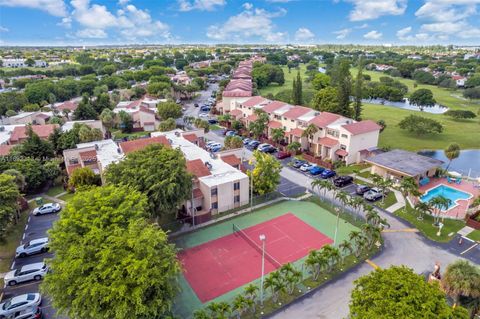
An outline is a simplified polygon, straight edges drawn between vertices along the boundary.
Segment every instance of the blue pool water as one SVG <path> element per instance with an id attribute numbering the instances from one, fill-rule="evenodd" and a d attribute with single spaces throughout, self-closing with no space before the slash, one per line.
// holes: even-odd
<path id="1" fill-rule="evenodd" d="M 427 191 L 423 196 L 419 197 L 422 202 L 427 202 L 436 197 L 441 196 L 451 200 L 451 202 L 448 209 L 450 209 L 457 205 L 456 200 L 463 199 L 468 199 L 472 196 L 470 194 L 445 185 L 441 185 Z"/>

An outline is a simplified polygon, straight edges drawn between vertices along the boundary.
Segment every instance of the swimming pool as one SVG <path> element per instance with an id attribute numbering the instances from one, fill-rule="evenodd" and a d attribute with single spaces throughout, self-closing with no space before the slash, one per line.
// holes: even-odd
<path id="1" fill-rule="evenodd" d="M 441 196 L 451 200 L 451 202 L 447 210 L 449 210 L 454 207 L 458 205 L 457 200 L 466 200 L 472 197 L 472 194 L 453 188 L 442 184 L 428 190 L 425 194 L 420 197 L 421 202 L 427 202 L 436 197 Z"/>

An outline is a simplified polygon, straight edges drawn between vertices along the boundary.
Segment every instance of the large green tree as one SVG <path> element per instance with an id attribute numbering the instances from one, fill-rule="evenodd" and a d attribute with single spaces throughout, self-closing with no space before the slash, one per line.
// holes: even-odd
<path id="1" fill-rule="evenodd" d="M 427 118 L 421 116 L 413 115 L 413 114 L 406 117 L 401 121 L 399 122 L 398 126 L 403 129 L 415 134 L 422 135 L 436 133 L 441 133 L 443 130 L 443 125 L 439 122 L 433 119 Z"/>
<path id="2" fill-rule="evenodd" d="M 456 303 L 459 303 L 466 307 L 471 308 L 472 312 L 472 315 L 477 313 L 480 309 L 480 267 L 465 260 L 458 260 L 448 266 L 443 277 L 441 282 L 443 288 L 446 292 L 449 295 L 454 299 Z"/>
<path id="3" fill-rule="evenodd" d="M 337 88 L 333 87 L 327 87 L 322 89 L 315 93 L 312 103 L 312 107 L 317 110 L 321 111 L 325 111 L 334 113 L 338 112 L 338 107 L 339 103 L 338 96 L 338 92 Z"/>
<path id="4" fill-rule="evenodd" d="M 166 120 L 170 118 L 176 119 L 181 117 L 182 115 L 182 110 L 181 105 L 177 104 L 173 102 L 162 102 L 157 105 L 157 112 L 159 116 L 160 116 L 162 120 Z"/>
<path id="5" fill-rule="evenodd" d="M 15 177 L 10 175 L 4 174 L 0 174 L 0 239 L 3 239 L 6 234 L 6 230 L 15 217 L 17 209 L 17 199 L 21 196 L 17 185 L 15 181 Z"/>
<path id="6" fill-rule="evenodd" d="M 259 195 L 263 195 L 275 191 L 280 182 L 280 173 L 283 166 L 274 157 L 269 154 L 260 152 L 258 151 L 254 151 L 252 164 L 254 165 L 253 171 L 246 172 L 251 179 L 253 173 L 253 191 Z"/>
<path id="7" fill-rule="evenodd" d="M 35 133 L 29 124 L 26 128 L 27 137 L 20 145 L 16 146 L 14 152 L 18 152 L 19 155 L 26 157 L 34 158 L 43 160 L 54 157 L 54 150 L 51 141 L 43 140 Z"/>
<path id="8" fill-rule="evenodd" d="M 131 186 L 147 195 L 152 216 L 157 217 L 175 214 L 178 206 L 191 197 L 192 181 L 192 176 L 186 171 L 186 162 L 184 157 L 180 150 L 168 148 L 163 145 L 157 144 L 147 146 L 145 149 L 128 154 L 124 160 L 118 163 L 109 165 L 106 172 L 106 181 L 110 184 Z"/>
<path id="9" fill-rule="evenodd" d="M 129 318 L 160 318 L 170 310 L 177 288 L 175 281 L 179 268 L 174 247 L 168 243 L 167 235 L 157 226 L 148 224 L 144 218 L 148 207 L 146 196 L 129 187 L 110 186 L 98 187 L 80 192 L 70 201 L 49 233 L 50 247 L 55 253 L 55 258 L 48 261 L 51 271 L 44 280 L 41 289 L 52 298 L 52 304 L 59 312 L 74 318 L 120 319 Z"/>
<path id="10" fill-rule="evenodd" d="M 435 105 L 436 101 L 433 96 L 433 94 L 431 90 L 427 89 L 421 89 L 414 91 L 411 95 L 409 99 L 410 104 L 418 106 L 421 111 L 423 111 L 425 107 L 432 107 Z"/>
<path id="11" fill-rule="evenodd" d="M 445 158 L 446 156 L 449 161 L 449 162 L 446 168 L 447 172 L 453 160 L 459 157 L 460 155 L 460 150 L 461 152 L 460 146 L 456 143 L 450 143 L 444 150 L 444 152 Z"/>
<path id="12" fill-rule="evenodd" d="M 436 283 L 431 284 L 426 282 L 423 276 L 415 274 L 412 270 L 404 266 L 393 266 L 387 269 L 378 269 L 367 275 L 361 277 L 354 282 L 355 286 L 351 294 L 350 309 L 350 316 L 353 318 L 362 319 L 381 318 L 386 319 L 409 318 L 433 318 L 454 319 L 453 313 L 454 311 L 446 302 L 445 295 Z"/>
<path id="13" fill-rule="evenodd" d="M 338 108 L 336 113 L 342 115 L 349 117 L 351 115 L 352 111 L 350 106 L 351 102 L 352 88 L 352 78 L 350 72 L 350 61 L 346 59 L 339 59 L 335 61 L 332 71 L 332 85 L 337 88 L 338 104 Z"/>
<path id="14" fill-rule="evenodd" d="M 81 102 L 80 102 L 78 106 L 73 113 L 73 116 L 75 120 L 85 120 L 96 119 L 97 115 L 97 113 L 91 104 L 89 99 L 88 96 L 84 95 Z"/>
<path id="15" fill-rule="evenodd" d="M 358 70 L 355 81 L 354 90 L 354 94 L 353 115 L 353 119 L 357 121 L 361 120 L 362 107 L 363 89 L 363 61 L 360 57 L 358 65 Z"/>

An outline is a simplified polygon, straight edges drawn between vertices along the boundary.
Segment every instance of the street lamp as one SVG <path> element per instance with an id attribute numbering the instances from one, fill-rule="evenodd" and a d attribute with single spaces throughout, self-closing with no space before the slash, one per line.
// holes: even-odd
<path id="1" fill-rule="evenodd" d="M 335 210 L 337 214 L 336 224 L 334 236 L 334 246 L 335 246 L 337 241 L 337 237 L 339 222 L 339 217 L 340 209 L 339 207 L 335 207 Z"/>
<path id="2" fill-rule="evenodd" d="M 264 280 L 265 262 L 265 247 L 266 237 L 264 234 L 260 234 L 259 238 L 262 242 L 262 263 L 261 278 L 260 297 L 261 305 L 263 308 L 263 292 Z"/>

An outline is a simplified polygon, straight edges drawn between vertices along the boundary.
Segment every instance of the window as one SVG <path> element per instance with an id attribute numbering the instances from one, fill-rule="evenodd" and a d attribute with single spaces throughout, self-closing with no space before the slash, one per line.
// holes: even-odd
<path id="1" fill-rule="evenodd" d="M 234 185 L 234 190 L 239 190 L 240 188 L 240 182 L 235 182 Z"/>
<path id="2" fill-rule="evenodd" d="M 291 120 L 292 124 L 294 121 L 292 118 Z"/>
<path id="3" fill-rule="evenodd" d="M 213 202 L 212 205 L 212 209 L 218 209 L 218 202 Z"/>
<path id="4" fill-rule="evenodd" d="M 69 163 L 70 165 L 74 165 L 79 163 L 77 158 L 71 158 L 70 160 L 69 158 Z"/>
<path id="5" fill-rule="evenodd" d="M 347 140 L 348 136 L 349 135 L 344 134 L 341 135 L 342 138 L 346 138 Z"/>
<path id="6" fill-rule="evenodd" d="M 335 130 L 329 129 L 327 129 L 327 134 L 335 137 L 339 137 L 339 132 Z"/>
<path id="7" fill-rule="evenodd" d="M 234 202 L 236 203 L 239 203 L 240 201 L 240 195 L 236 195 L 234 198 Z"/>
<path id="8" fill-rule="evenodd" d="M 340 145 L 340 149 L 345 150 L 346 150 L 346 145 L 342 144 Z"/>
<path id="9" fill-rule="evenodd" d="M 211 191 L 211 196 L 216 196 L 218 192 L 216 187 L 214 188 L 212 188 Z"/>

